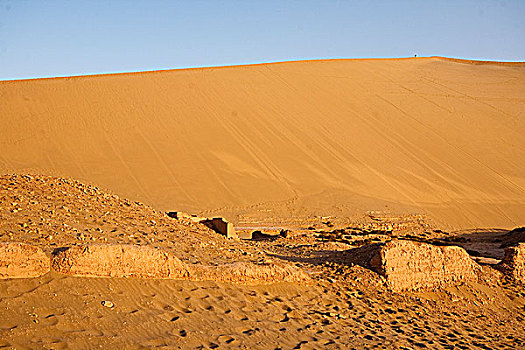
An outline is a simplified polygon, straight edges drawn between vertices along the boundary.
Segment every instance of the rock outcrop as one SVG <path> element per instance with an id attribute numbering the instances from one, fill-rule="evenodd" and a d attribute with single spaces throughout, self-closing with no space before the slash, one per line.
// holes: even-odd
<path id="1" fill-rule="evenodd" d="M 455 246 L 436 246 L 424 243 L 402 240 L 396 240 L 383 244 L 379 244 L 368 247 L 371 256 L 369 263 L 371 268 L 385 277 L 390 288 L 395 291 L 417 290 L 421 289 L 436 288 L 459 284 L 477 279 L 477 272 L 481 268 L 469 256 L 463 248 Z"/>
<path id="2" fill-rule="evenodd" d="M 189 275 L 188 267 L 176 257 L 165 251 L 151 247 L 120 244 L 94 244 L 83 246 L 74 246 L 56 250 L 53 255 L 51 263 L 52 269 L 60 273 L 77 276 L 96 277 L 125 277 L 187 279 Z"/>
<path id="3" fill-rule="evenodd" d="M 50 268 L 49 258 L 40 248 L 23 243 L 11 242 L 7 242 L 3 243 L 0 243 L 0 279 L 21 278 L 31 278 L 40 276 L 49 272 Z"/>

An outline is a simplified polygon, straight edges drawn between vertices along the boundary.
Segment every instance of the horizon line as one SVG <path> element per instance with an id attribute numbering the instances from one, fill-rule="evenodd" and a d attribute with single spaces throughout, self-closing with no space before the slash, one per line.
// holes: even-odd
<path id="1" fill-rule="evenodd" d="M 448 60 L 454 62 L 472 64 L 484 64 L 503 65 L 520 66 L 525 65 L 525 61 L 505 61 L 485 59 L 476 59 L 440 56 L 410 56 L 406 57 L 382 57 L 360 58 L 324 58 L 302 59 L 297 59 L 274 61 L 268 61 L 260 62 L 210 66 L 192 66 L 146 70 L 128 71 L 112 71 L 106 72 L 86 73 L 58 76 L 47 76 L 24 78 L 0 79 L 0 83 L 7 82 L 33 81 L 38 80 L 63 79 L 106 76 L 134 74 L 141 74 L 165 72 L 192 70 L 213 69 L 222 69 L 240 67 L 244 67 L 293 63 L 299 63 L 327 61 L 348 61 L 381 60 L 399 60 L 422 59 L 439 59 Z"/>

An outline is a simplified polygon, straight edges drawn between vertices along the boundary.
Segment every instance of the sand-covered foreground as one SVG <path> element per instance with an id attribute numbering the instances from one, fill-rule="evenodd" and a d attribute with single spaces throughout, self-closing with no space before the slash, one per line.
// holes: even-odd
<path id="1" fill-rule="evenodd" d="M 241 221 L 240 214 L 263 213 L 275 218 L 303 215 L 352 215 L 369 210 L 402 213 L 427 214 L 444 228 L 498 227 L 511 228 L 525 222 L 525 147 L 521 140 L 525 130 L 525 65 L 518 63 L 510 64 L 484 63 L 436 58 L 396 60 L 332 60 L 95 76 L 6 82 L 0 82 L 0 171 L 29 169 L 73 177 L 109 188 L 119 194 L 142 201 L 157 208 L 228 214 L 235 223 Z"/>
<path id="2" fill-rule="evenodd" d="M 523 239 L 522 230 L 455 234 L 434 228 L 417 217 L 411 219 L 373 217 L 353 223 L 335 218 L 303 222 L 310 227 L 292 229 L 278 236 L 270 229 L 250 240 L 232 240 L 190 220 L 173 218 L 142 203 L 120 197 L 102 189 L 72 179 L 24 174 L 0 175 L 0 310 L 0 346 L 9 349 L 62 349 L 123 348 L 130 349 L 360 349 L 364 348 L 409 349 L 425 348 L 448 349 L 515 349 L 524 347 L 525 297 L 523 282 L 525 244 L 514 245 Z M 251 280 L 239 279 L 238 265 L 250 266 Z M 282 266 L 284 273 L 269 274 L 269 266 Z M 503 259 L 505 245 L 510 253 Z M 27 269 L 38 277 L 25 275 Z"/>
<path id="3" fill-rule="evenodd" d="M 365 289 L 361 294 L 352 289 L 325 287 L 303 287 L 287 284 L 252 287 L 217 284 L 213 282 L 195 282 L 160 280 L 74 278 L 49 274 L 37 279 L 0 282 L 1 301 L 0 345 L 10 348 L 90 349 L 94 348 L 161 349 L 295 349 L 361 349 L 365 348 L 410 349 L 428 348 L 439 349 L 517 349 L 524 346 L 523 321 L 517 323 L 514 312 L 497 310 L 510 304 L 484 305 L 477 300 L 478 305 L 464 305 L 465 299 L 449 299 L 445 304 L 440 300 L 377 296 Z M 113 308 L 102 305 L 103 301 L 111 301 Z M 466 299 L 476 296 L 465 294 Z"/>

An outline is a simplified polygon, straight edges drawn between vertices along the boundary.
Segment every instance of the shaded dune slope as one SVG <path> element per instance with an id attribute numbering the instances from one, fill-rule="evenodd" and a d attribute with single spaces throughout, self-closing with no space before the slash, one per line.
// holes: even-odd
<path id="1" fill-rule="evenodd" d="M 40 170 L 73 177 L 98 184 L 130 198 L 136 198 L 159 209 L 177 209 L 197 211 L 219 208 L 226 210 L 242 209 L 258 203 L 285 201 L 294 198 L 312 198 L 308 202 L 329 203 L 348 210 L 394 210 L 398 208 L 427 212 L 442 225 L 457 228 L 484 226 L 512 227 L 525 223 L 525 145 L 520 141 L 525 133 L 525 66 L 518 64 L 483 64 L 437 58 L 394 60 L 331 60 L 50 79 L 0 82 L 0 171 Z"/>

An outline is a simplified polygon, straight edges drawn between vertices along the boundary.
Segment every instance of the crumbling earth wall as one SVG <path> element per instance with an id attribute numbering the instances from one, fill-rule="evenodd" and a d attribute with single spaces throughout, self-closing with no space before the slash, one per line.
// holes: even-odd
<path id="1" fill-rule="evenodd" d="M 120 244 L 94 244 L 83 246 L 73 246 L 59 249 L 53 253 L 51 264 L 53 269 L 60 273 L 77 276 L 98 277 L 128 277 L 151 278 L 164 278 L 179 279 L 186 278 L 190 275 L 187 266 L 177 258 L 165 251 L 145 246 L 139 246 Z"/>
<path id="2" fill-rule="evenodd" d="M 505 251 L 505 255 L 499 267 L 506 273 L 510 275 L 514 280 L 521 283 L 525 283 L 525 243 L 519 243 L 514 246 L 506 248 Z"/>
<path id="3" fill-rule="evenodd" d="M 199 280 L 211 280 L 221 282 L 249 285 L 269 284 L 279 282 L 290 282 L 305 285 L 311 284 L 311 278 L 302 270 L 290 264 L 277 264 L 273 263 L 267 264 L 257 264 L 246 262 L 239 262 L 235 263 L 215 266 L 199 266 L 197 265 L 192 267 L 193 271 L 192 275 Z"/>
<path id="4" fill-rule="evenodd" d="M 28 278 L 37 277 L 46 274 L 50 269 L 50 263 L 49 259 L 43 251 L 38 247 L 16 242 L 8 242 L 6 243 L 0 243 L 0 279 L 17 278 Z"/>
<path id="5" fill-rule="evenodd" d="M 227 238 L 231 238 L 238 239 L 238 235 L 236 234 L 235 229 L 232 223 L 230 223 L 225 219 L 221 217 L 216 217 L 212 218 L 208 218 L 199 222 L 210 228 L 216 232 L 226 236 Z"/>
<path id="6" fill-rule="evenodd" d="M 390 288 L 395 291 L 415 290 L 433 288 L 441 288 L 447 286 L 460 284 L 469 281 L 477 280 L 477 272 L 481 268 L 469 256 L 463 248 L 455 246 L 437 246 L 429 244 L 404 240 L 395 240 L 382 244 L 378 244 L 368 249 L 371 253 L 369 264 L 371 268 L 385 277 Z"/>
<path id="7" fill-rule="evenodd" d="M 270 284 L 280 282 L 289 282 L 303 284 L 310 284 L 312 280 L 303 270 L 289 263 L 273 263 L 257 264 L 250 262 L 239 262 L 214 266 L 186 264 L 170 253 L 158 248 L 123 244 L 95 244 L 57 248 L 49 258 L 40 248 L 22 243 L 10 242 L 0 244 L 0 279 L 38 277 L 52 270 L 63 274 L 82 277 L 125 277 L 171 279 L 180 279 L 198 281 L 210 280 L 220 282 L 250 285 Z"/>

